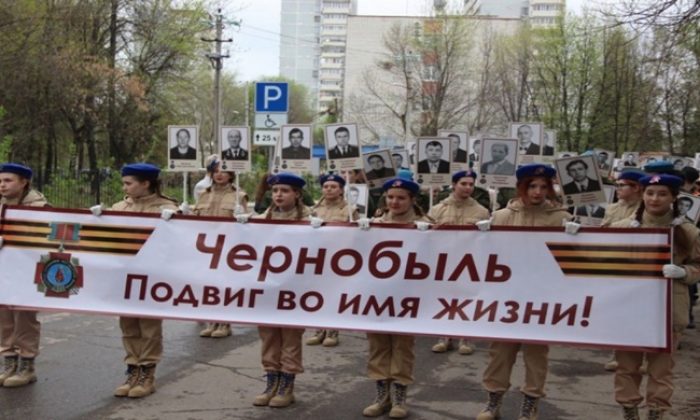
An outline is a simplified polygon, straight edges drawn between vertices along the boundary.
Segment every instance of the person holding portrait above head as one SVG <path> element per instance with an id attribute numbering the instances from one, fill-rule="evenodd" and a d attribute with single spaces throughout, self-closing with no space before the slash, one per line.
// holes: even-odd
<path id="1" fill-rule="evenodd" d="M 459 148 L 461 142 L 459 134 L 452 133 L 447 136 L 450 140 L 451 143 L 452 159 L 453 162 L 463 163 L 467 163 L 467 154 L 466 150 Z"/>
<path id="2" fill-rule="evenodd" d="M 418 173 L 429 174 L 450 174 L 450 165 L 449 161 L 442 159 L 443 151 L 443 145 L 438 141 L 430 141 L 426 143 L 425 150 L 426 159 L 422 160 L 418 162 Z"/>
<path id="3" fill-rule="evenodd" d="M 36 311 L 16 310 L 0 306 L 0 354 L 4 359 L 4 365 L 3 370 L 0 374 L 0 387 L 12 388 L 24 386 L 37 381 L 34 362 L 39 353 L 40 335 L 41 326 Z M 33 172 L 31 168 L 17 163 L 2 163 L 0 167 L 0 206 L 9 205 L 18 205 L 34 207 L 49 207 L 48 203 L 45 197 L 39 192 L 31 187 Z"/>
<path id="4" fill-rule="evenodd" d="M 225 217 L 231 218 L 238 214 L 243 213 L 247 210 L 248 197 L 245 192 L 236 193 L 236 189 L 234 185 L 236 173 L 232 171 L 223 171 L 217 155 L 213 155 L 208 159 L 210 162 L 207 168 L 207 172 L 212 180 L 211 186 L 207 187 L 197 200 L 193 212 L 196 216 Z M 232 335 L 230 324 L 210 322 L 199 334 L 202 337 L 220 338 Z"/>
<path id="5" fill-rule="evenodd" d="M 562 186 L 565 195 L 577 194 L 584 192 L 600 191 L 601 187 L 598 181 L 588 177 L 588 165 L 583 159 L 576 159 L 569 162 L 566 166 L 567 174 L 574 180 Z"/>
<path id="6" fill-rule="evenodd" d="M 475 189 L 475 183 L 478 177 L 477 173 L 471 170 L 455 172 L 452 177 L 452 191 L 451 195 L 430 209 L 429 215 L 437 224 L 460 225 L 474 225 L 477 221 L 487 220 L 490 212 L 471 197 Z M 453 348 L 453 341 L 451 337 L 442 337 L 433 345 L 431 350 L 436 353 L 443 353 Z M 458 353 L 464 355 L 468 355 L 473 353 L 473 349 L 465 339 L 459 339 L 458 348 Z"/>
<path id="7" fill-rule="evenodd" d="M 355 158 L 359 156 L 359 147 L 349 144 L 350 138 L 350 132 L 347 127 L 341 126 L 334 131 L 334 135 L 336 142 L 336 146 L 329 150 L 329 159 Z"/>
<path id="8" fill-rule="evenodd" d="M 537 143 L 533 142 L 533 128 L 529 125 L 525 124 L 518 127 L 517 132 L 517 137 L 519 141 L 519 148 L 522 154 L 529 155 L 540 155 L 540 147 Z"/>
<path id="9" fill-rule="evenodd" d="M 288 133 L 290 145 L 282 149 L 281 155 L 282 159 L 310 159 L 311 155 L 311 150 L 303 145 L 304 136 L 303 131 L 299 128 L 293 128 Z"/>
<path id="10" fill-rule="evenodd" d="M 333 174 L 320 176 L 319 181 L 322 188 L 322 196 L 318 203 L 311 210 L 313 216 L 319 219 L 315 223 L 332 222 L 345 222 L 357 220 L 359 218 L 358 214 L 343 197 L 346 182 L 341 176 Z M 317 330 L 314 335 L 306 341 L 306 345 L 316 345 L 321 344 L 325 347 L 334 347 L 338 345 L 339 341 L 339 335 L 338 330 Z"/>
<path id="11" fill-rule="evenodd" d="M 365 173 L 367 180 L 371 180 L 378 179 L 387 178 L 395 175 L 394 169 L 385 167 L 385 159 L 379 154 L 372 154 L 367 157 L 367 161 L 371 169 Z"/>
<path id="12" fill-rule="evenodd" d="M 253 404 L 257 406 L 268 406 L 278 408 L 286 407 L 295 402 L 294 391 L 295 377 L 304 371 L 302 360 L 302 336 L 304 332 L 304 328 L 276 327 L 267 327 L 259 326 L 258 330 L 261 341 L 262 364 L 266 374 L 266 387 L 264 391 L 255 397 Z M 303 178 L 291 173 L 281 173 L 267 177 L 267 183 L 271 186 L 272 196 L 272 204 L 263 214 L 253 217 L 257 219 L 297 221 L 306 220 L 311 216 L 311 210 L 302 203 L 302 190 L 306 183 Z M 240 215 L 237 220 L 243 223 L 248 219 Z"/>
<path id="13" fill-rule="evenodd" d="M 488 393 L 488 405 L 476 416 L 477 420 L 492 420 L 498 418 L 503 398 L 510 385 L 512 369 L 516 361 L 518 352 L 522 351 L 525 368 L 525 382 L 521 389 L 523 396 L 519 417 L 520 420 L 537 419 L 539 399 L 545 396 L 544 389 L 548 367 L 548 353 L 549 347 L 545 345 L 514 342 L 491 342 L 489 353 L 489 362 L 483 375 L 483 385 Z M 561 227 L 563 223 L 570 220 L 572 216 L 553 201 L 556 196 L 553 186 L 556 170 L 541 164 L 531 164 L 520 167 L 516 172 L 517 184 L 517 197 L 509 202 L 506 208 L 494 212 L 491 221 L 483 221 L 475 223 L 480 231 L 488 231 L 491 226 L 540 227 Z M 580 225 L 570 222 L 566 223 L 566 232 L 572 234 L 576 233 Z"/>
<path id="14" fill-rule="evenodd" d="M 189 130 L 183 128 L 176 131 L 176 136 L 177 146 L 170 149 L 170 159 L 191 160 L 196 160 L 196 149 L 190 146 L 191 136 Z"/>
<path id="15" fill-rule="evenodd" d="M 643 196 L 640 206 L 632 217 L 612 224 L 616 228 L 669 228 L 673 229 L 672 240 L 672 262 L 661 267 L 661 274 L 672 281 L 672 326 L 673 332 L 670 352 L 660 352 L 648 353 L 637 351 L 616 350 L 615 354 L 618 365 L 614 379 L 615 400 L 622 406 L 624 419 L 639 419 L 638 407 L 646 398 L 646 406 L 648 410 L 648 419 L 661 419 L 672 408 L 671 399 L 673 392 L 673 371 L 676 348 L 682 332 L 688 324 L 689 301 L 687 285 L 696 284 L 700 277 L 700 232 L 693 224 L 681 217 L 678 208 L 678 197 L 683 179 L 674 175 L 662 174 L 653 174 L 640 179 L 640 183 L 643 187 Z M 640 388 L 643 377 L 639 370 L 646 356 L 648 376 L 645 396 L 641 393 Z"/>
<path id="16" fill-rule="evenodd" d="M 227 140 L 229 147 L 222 152 L 222 160 L 248 160 L 248 151 L 241 147 L 242 137 L 242 132 L 238 129 L 230 129 L 227 134 Z"/>
<path id="17" fill-rule="evenodd" d="M 141 398 L 149 395 L 156 391 L 155 376 L 156 366 L 162 358 L 163 348 L 162 319 L 132 317 L 122 316 L 119 320 L 123 345 L 126 352 L 125 363 L 127 364 L 126 379 L 124 383 L 115 389 L 114 396 L 120 397 Z M 122 179 L 122 188 L 126 196 L 123 200 L 113 205 L 111 209 L 117 211 L 140 213 L 161 213 L 161 217 L 167 220 L 178 210 L 176 201 L 161 194 L 161 189 L 159 177 L 160 170 L 157 166 L 146 163 L 132 163 L 124 166 L 121 171 Z"/>
<path id="18" fill-rule="evenodd" d="M 504 143 L 493 143 L 491 146 L 491 156 L 492 160 L 481 165 L 481 169 L 482 173 L 492 175 L 513 175 L 515 171 L 515 165 L 511 162 L 507 160 L 509 149 L 508 144 Z"/>
<path id="19" fill-rule="evenodd" d="M 415 343 L 415 336 L 379 333 L 367 333 L 369 347 L 368 376 L 376 382 L 376 395 L 374 401 L 363 410 L 363 415 L 369 417 L 379 417 L 389 410 L 389 418 L 404 418 L 409 415 L 406 403 L 407 388 L 414 380 L 413 374 L 415 359 L 414 347 Z M 401 178 L 393 178 L 384 183 L 382 188 L 386 195 L 386 206 L 378 211 L 379 218 L 375 220 L 381 223 L 416 224 L 420 231 L 428 228 L 431 221 L 416 204 L 416 197 L 420 188 L 418 184 L 412 180 Z M 370 229 L 369 219 L 360 219 L 358 223 L 362 229 Z"/>

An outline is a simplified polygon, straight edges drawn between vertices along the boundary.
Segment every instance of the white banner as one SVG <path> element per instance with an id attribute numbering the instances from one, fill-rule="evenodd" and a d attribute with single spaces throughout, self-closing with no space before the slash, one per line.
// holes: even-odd
<path id="1" fill-rule="evenodd" d="M 368 232 L 351 225 L 335 224 L 314 229 L 305 222 L 286 224 L 254 220 L 244 225 L 228 219 L 202 219 L 178 216 L 168 222 L 154 216 L 107 212 L 98 218 L 82 210 L 6 208 L 0 229 L 5 244 L 0 251 L 0 304 L 44 309 L 287 326 L 298 326 L 521 341 L 578 344 L 593 346 L 668 348 L 670 319 L 670 283 L 661 277 L 661 266 L 670 259 L 669 230 L 618 230 L 584 229 L 577 235 L 564 234 L 562 229 L 516 229 L 497 228 L 485 233 L 470 228 L 444 227 L 423 232 L 395 225 L 374 225 Z"/>

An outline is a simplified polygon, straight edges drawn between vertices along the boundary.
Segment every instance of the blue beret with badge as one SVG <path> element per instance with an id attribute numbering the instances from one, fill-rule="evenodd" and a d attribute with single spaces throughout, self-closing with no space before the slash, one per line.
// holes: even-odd
<path id="1" fill-rule="evenodd" d="M 478 178 L 478 174 L 474 171 L 470 169 L 471 170 L 461 171 L 455 172 L 452 176 L 452 182 L 455 183 L 457 182 L 462 178 L 466 177 L 470 177 L 476 179 Z"/>
<path id="2" fill-rule="evenodd" d="M 413 177 L 414 175 L 412 171 L 409 169 L 403 168 L 398 170 L 397 174 L 397 178 L 399 178 L 413 181 Z"/>
<path id="3" fill-rule="evenodd" d="M 267 184 L 271 186 L 281 184 L 299 188 L 303 188 L 306 183 L 304 179 L 296 174 L 281 172 L 281 173 L 274 175 L 269 176 L 267 179 Z"/>
<path id="4" fill-rule="evenodd" d="M 319 182 L 322 187 L 326 182 L 327 182 L 331 181 L 336 182 L 340 185 L 341 188 L 345 186 L 346 182 L 344 178 L 342 176 L 335 174 L 326 174 L 328 175 L 323 175 L 319 178 Z"/>
<path id="5" fill-rule="evenodd" d="M 667 161 L 657 161 L 644 165 L 643 170 L 648 173 L 674 173 L 675 171 L 674 167 L 672 163 Z"/>
<path id="6" fill-rule="evenodd" d="M 646 186 L 658 185 L 665 186 L 672 188 L 680 188 L 684 183 L 683 179 L 674 175 L 664 174 L 654 174 L 654 175 L 642 177 L 639 182 L 643 185 Z"/>
<path id="7" fill-rule="evenodd" d="M 385 192 L 392 188 L 401 188 L 407 190 L 413 194 L 417 194 L 420 188 L 419 184 L 411 180 L 406 179 L 402 178 L 394 178 L 385 182 L 382 187 Z"/>
<path id="8" fill-rule="evenodd" d="M 33 175 L 32 169 L 26 166 L 20 164 L 14 163 L 4 163 L 0 165 L 0 173 L 12 173 L 20 176 L 26 179 L 31 179 Z"/>
<path id="9" fill-rule="evenodd" d="M 529 164 L 520 167 L 517 169 L 516 174 L 517 180 L 519 181 L 525 178 L 535 177 L 539 177 L 552 178 L 556 175 L 556 170 L 546 165 L 540 164 Z"/>
<path id="10" fill-rule="evenodd" d="M 649 175 L 645 173 L 638 170 L 625 170 L 627 171 L 623 171 L 617 176 L 617 180 L 625 180 L 639 183 L 641 178 L 648 176 Z"/>
<path id="11" fill-rule="evenodd" d="M 122 167 L 121 172 L 121 176 L 134 176 L 141 177 L 147 179 L 157 179 L 161 170 L 158 166 L 148 163 L 131 163 L 133 164 L 128 164 Z"/>

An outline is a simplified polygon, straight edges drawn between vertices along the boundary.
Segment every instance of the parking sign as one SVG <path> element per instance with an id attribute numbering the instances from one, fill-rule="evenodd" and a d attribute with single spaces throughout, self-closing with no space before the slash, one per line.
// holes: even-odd
<path id="1" fill-rule="evenodd" d="M 284 82 L 256 82 L 255 107 L 255 113 L 268 112 L 274 112 L 283 113 L 288 112 L 288 103 L 289 99 L 288 90 L 288 83 Z"/>

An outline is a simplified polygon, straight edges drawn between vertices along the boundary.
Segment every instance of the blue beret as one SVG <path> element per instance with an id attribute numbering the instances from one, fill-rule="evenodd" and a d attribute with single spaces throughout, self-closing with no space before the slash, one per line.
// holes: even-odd
<path id="1" fill-rule="evenodd" d="M 617 180 L 626 180 L 635 182 L 639 183 L 640 179 L 648 175 L 638 170 L 626 170 L 628 171 L 623 171 L 618 175 Z"/>
<path id="2" fill-rule="evenodd" d="M 650 176 L 646 176 L 640 179 L 640 183 L 645 186 L 654 185 L 660 185 L 667 186 L 673 188 L 678 188 L 682 186 L 685 181 L 681 178 L 673 175 L 663 174 L 655 174 Z"/>
<path id="3" fill-rule="evenodd" d="M 646 165 L 643 168 L 645 172 L 650 173 L 669 173 L 674 172 L 674 167 L 672 163 L 667 161 L 657 161 Z"/>
<path id="4" fill-rule="evenodd" d="M 121 176 L 137 176 L 142 177 L 148 179 L 157 179 L 160 172 L 160 168 L 155 165 L 147 163 L 131 163 L 133 164 L 128 164 L 122 167 L 121 172 Z"/>
<path id="5" fill-rule="evenodd" d="M 403 179 L 413 181 L 413 172 L 409 169 L 399 169 L 397 173 L 397 177 Z"/>
<path id="6" fill-rule="evenodd" d="M 474 178 L 474 179 L 478 178 L 478 174 L 474 171 L 470 169 L 471 170 L 463 171 L 459 171 L 453 174 L 452 177 L 452 182 L 454 183 L 458 182 L 461 178 L 468 177 Z"/>
<path id="7" fill-rule="evenodd" d="M 516 174 L 517 179 L 520 180 L 530 177 L 540 177 L 553 178 L 556 174 L 556 170 L 548 166 L 541 164 L 528 164 L 521 167 L 517 169 Z"/>
<path id="8" fill-rule="evenodd" d="M 32 169 L 26 166 L 20 164 L 14 163 L 4 163 L 0 165 L 0 173 L 13 173 L 27 179 L 31 179 L 33 175 Z"/>
<path id="9" fill-rule="evenodd" d="M 297 175 L 290 173 L 283 172 L 278 174 L 269 176 L 267 179 L 267 184 L 271 186 L 281 184 L 288 185 L 293 187 L 302 188 L 304 187 L 306 183 L 304 179 Z"/>
<path id="10" fill-rule="evenodd" d="M 392 188 L 400 188 L 405 189 L 409 191 L 413 194 L 417 194 L 420 188 L 419 184 L 413 181 L 402 178 L 394 178 L 385 182 L 382 187 L 385 192 Z"/>
<path id="11" fill-rule="evenodd" d="M 344 178 L 342 176 L 334 174 L 326 174 L 328 175 L 323 175 L 319 178 L 319 182 L 322 187 L 326 182 L 331 181 L 336 182 L 341 185 L 340 186 L 341 188 L 345 186 L 346 182 Z"/>

